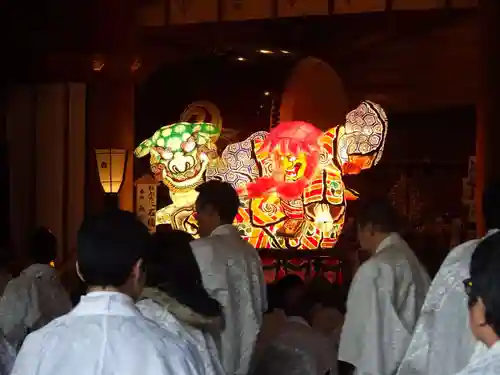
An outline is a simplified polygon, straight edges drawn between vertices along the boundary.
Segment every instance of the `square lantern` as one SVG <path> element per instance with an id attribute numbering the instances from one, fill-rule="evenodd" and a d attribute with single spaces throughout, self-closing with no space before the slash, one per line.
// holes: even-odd
<path id="1" fill-rule="evenodd" d="M 101 185 L 104 191 L 108 195 L 117 195 L 119 192 L 123 183 L 127 157 L 127 151 L 122 149 L 96 149 L 95 152 Z"/>

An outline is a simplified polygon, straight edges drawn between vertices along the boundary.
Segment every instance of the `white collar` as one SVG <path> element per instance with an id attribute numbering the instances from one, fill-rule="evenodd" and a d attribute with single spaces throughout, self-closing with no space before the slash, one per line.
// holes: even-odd
<path id="1" fill-rule="evenodd" d="M 103 314 L 129 316 L 140 316 L 140 314 L 136 307 L 133 299 L 129 296 L 119 292 L 105 291 L 95 291 L 89 293 L 82 297 L 78 305 L 72 310 L 71 315 L 101 315 Z"/>
<path id="2" fill-rule="evenodd" d="M 303 318 L 298 316 L 291 316 L 287 317 L 287 322 L 293 323 L 297 323 L 303 325 L 304 325 L 310 328 L 311 327 L 309 323 Z"/>
<path id="3" fill-rule="evenodd" d="M 381 241 L 376 250 L 375 253 L 377 253 L 393 245 L 402 242 L 400 241 L 404 241 L 400 235 L 396 232 L 391 232 L 388 236 Z"/>
<path id="4" fill-rule="evenodd" d="M 239 233 L 238 230 L 234 225 L 230 224 L 224 224 L 217 227 L 212 231 L 211 236 L 218 235 L 230 235 L 237 234 L 239 237 Z"/>
<path id="5" fill-rule="evenodd" d="M 484 351 L 476 357 L 472 359 L 469 365 L 474 365 L 483 361 L 488 358 L 495 357 L 499 354 L 500 354 L 500 341 L 496 341 L 491 347 Z"/>
<path id="6" fill-rule="evenodd" d="M 486 238 L 500 231 L 500 229 L 489 229 L 483 238 Z"/>
<path id="7" fill-rule="evenodd" d="M 42 264 L 36 263 L 29 266 L 22 271 L 22 275 L 24 275 L 30 277 L 36 277 L 38 278 L 43 276 L 54 277 L 58 274 L 57 273 L 55 269 L 49 265 L 45 264 Z"/>
<path id="8" fill-rule="evenodd" d="M 500 352 L 500 340 L 498 341 L 497 341 L 490 347 L 488 351 Z"/>

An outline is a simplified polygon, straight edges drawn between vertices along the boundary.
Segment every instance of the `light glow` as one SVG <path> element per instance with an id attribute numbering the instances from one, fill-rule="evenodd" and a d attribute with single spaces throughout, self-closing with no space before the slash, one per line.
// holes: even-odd
<path id="1" fill-rule="evenodd" d="M 248 60 L 245 58 L 240 56 L 240 57 L 237 58 L 237 60 L 242 62 Z"/>
<path id="2" fill-rule="evenodd" d="M 234 223 L 244 238 L 257 248 L 290 249 L 307 249 L 332 248 L 336 243 L 344 224 L 347 200 L 357 199 L 357 194 L 344 185 L 343 178 L 344 174 L 356 174 L 375 165 L 381 157 L 387 133 L 387 118 L 381 107 L 374 103 L 365 101 L 347 115 L 345 123 L 322 132 L 311 124 L 300 122 L 281 123 L 269 133 L 261 130 L 242 141 L 230 144 L 224 149 L 221 156 L 217 155 L 214 142 L 220 134 L 222 128 L 206 123 L 177 123 L 161 128 L 150 138 L 141 143 L 135 152 L 137 158 L 151 153 L 151 168 L 156 177 L 169 188 L 173 203 L 157 212 L 157 224 L 169 224 L 175 229 L 181 229 L 196 236 L 198 230 L 194 210 L 197 193 L 194 188 L 206 180 L 216 179 L 228 182 L 239 192 L 241 205 Z"/>
<path id="3" fill-rule="evenodd" d="M 122 185 L 124 176 L 127 154 L 126 150 L 116 149 L 97 149 L 95 151 L 98 168 L 100 182 L 105 193 L 118 193 Z"/>
<path id="4" fill-rule="evenodd" d="M 258 51 L 259 53 L 264 54 L 273 54 L 274 52 L 270 50 L 264 49 L 262 49 Z"/>

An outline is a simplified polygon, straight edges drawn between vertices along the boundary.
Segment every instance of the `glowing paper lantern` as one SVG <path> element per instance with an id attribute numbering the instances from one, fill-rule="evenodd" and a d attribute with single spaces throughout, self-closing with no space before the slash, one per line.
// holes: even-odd
<path id="1" fill-rule="evenodd" d="M 119 191 L 123 183 L 127 154 L 126 150 L 116 149 L 96 149 L 95 151 L 101 185 L 104 191 L 107 193 L 117 194 Z"/>

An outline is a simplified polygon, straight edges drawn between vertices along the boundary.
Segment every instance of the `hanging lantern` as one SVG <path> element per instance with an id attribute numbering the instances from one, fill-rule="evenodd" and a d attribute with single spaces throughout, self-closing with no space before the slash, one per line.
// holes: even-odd
<path id="1" fill-rule="evenodd" d="M 95 151 L 101 185 L 105 193 L 110 194 L 118 194 L 123 183 L 125 169 L 127 158 L 127 151 L 120 149 L 96 149 Z"/>

